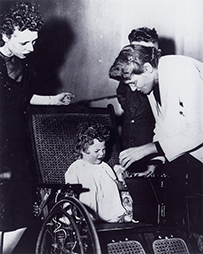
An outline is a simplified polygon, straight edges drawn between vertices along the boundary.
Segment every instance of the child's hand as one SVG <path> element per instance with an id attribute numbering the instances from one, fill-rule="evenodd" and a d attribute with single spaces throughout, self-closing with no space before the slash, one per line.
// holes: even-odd
<path id="1" fill-rule="evenodd" d="M 124 182 L 123 172 L 126 170 L 120 165 L 115 165 L 114 168 L 114 170 L 116 174 L 119 181 Z"/>
<path id="2" fill-rule="evenodd" d="M 41 211 L 41 210 L 38 204 L 37 203 L 36 201 L 33 205 L 33 213 L 35 217 L 38 217 Z"/>

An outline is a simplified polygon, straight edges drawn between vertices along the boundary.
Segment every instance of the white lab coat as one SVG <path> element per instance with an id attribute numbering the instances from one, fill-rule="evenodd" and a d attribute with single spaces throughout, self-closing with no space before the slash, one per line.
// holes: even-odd
<path id="1" fill-rule="evenodd" d="M 161 107 L 156 101 L 152 92 L 148 96 L 156 121 L 154 140 L 159 142 L 169 162 L 180 156 L 186 152 L 190 151 L 190 154 L 203 163 L 203 63 L 189 57 L 173 55 L 175 56 L 165 56 L 161 58 L 158 66 L 159 84 L 161 103 Z"/>

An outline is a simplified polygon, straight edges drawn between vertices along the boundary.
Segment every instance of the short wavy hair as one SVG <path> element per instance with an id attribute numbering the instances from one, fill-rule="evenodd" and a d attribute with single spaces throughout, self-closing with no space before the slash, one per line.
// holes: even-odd
<path id="1" fill-rule="evenodd" d="M 149 63 L 155 68 L 159 67 L 158 66 L 159 58 L 159 50 L 158 50 L 154 47 L 148 47 L 140 45 L 132 45 L 132 44 L 124 47 L 121 51 L 118 56 L 115 60 L 109 71 L 109 77 L 118 81 L 124 81 L 129 80 L 131 76 L 133 73 L 139 75 L 143 73 L 144 69 L 143 65 L 148 62 Z"/>
<path id="2" fill-rule="evenodd" d="M 28 29 L 31 31 L 39 31 L 43 25 L 43 19 L 41 15 L 38 10 L 37 6 L 35 4 L 31 3 L 22 2 L 18 2 L 13 6 L 6 12 L 2 15 L 1 20 L 0 29 L 0 33 L 7 35 L 9 39 L 10 38 L 12 34 L 13 34 L 16 28 L 20 31 L 24 31 L 24 30 Z"/>
<path id="3" fill-rule="evenodd" d="M 147 27 L 139 27 L 141 28 L 133 29 L 128 36 L 129 42 L 132 43 L 134 41 L 141 42 L 139 41 L 151 42 L 158 45 L 159 39 L 158 40 L 158 35 L 155 29 L 156 28 L 151 29 Z"/>
<path id="4" fill-rule="evenodd" d="M 83 158 L 82 157 L 82 152 L 87 152 L 88 149 L 90 145 L 91 145 L 94 143 L 94 139 L 98 139 L 100 142 L 105 141 L 106 145 L 107 144 L 110 138 L 110 129 L 106 126 L 102 124 L 98 123 L 91 123 L 89 124 L 85 122 L 83 123 L 81 123 L 78 127 L 77 139 L 77 143 L 74 150 L 74 155 L 75 159 Z"/>

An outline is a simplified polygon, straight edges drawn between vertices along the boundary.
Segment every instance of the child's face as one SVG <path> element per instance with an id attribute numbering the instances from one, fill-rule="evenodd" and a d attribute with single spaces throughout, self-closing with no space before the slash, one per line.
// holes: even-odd
<path id="1" fill-rule="evenodd" d="M 89 145 L 89 149 L 88 147 L 87 152 L 82 152 L 83 158 L 86 161 L 90 162 L 92 164 L 100 164 L 102 162 L 105 155 L 105 149 L 106 149 L 105 145 L 105 141 L 100 142 L 98 139 L 93 139 L 94 143 L 91 145 Z"/>

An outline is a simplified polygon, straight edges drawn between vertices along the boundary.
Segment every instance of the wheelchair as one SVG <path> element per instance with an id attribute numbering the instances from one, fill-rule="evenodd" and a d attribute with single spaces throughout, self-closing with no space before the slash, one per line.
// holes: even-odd
<path id="1" fill-rule="evenodd" d="M 48 186 L 50 191 L 46 197 L 53 195 L 51 192 L 55 193 L 54 202 L 45 220 L 44 221 L 41 229 L 39 235 L 36 248 L 36 253 L 46 254 L 59 253 L 101 253 L 100 246 L 97 234 L 92 220 L 89 214 L 83 204 L 77 199 L 75 195 L 80 192 L 85 191 L 80 184 L 74 184 L 76 185 L 52 186 Z M 45 204 L 39 209 L 43 209 L 43 206 L 47 203 L 43 203 Z"/>
<path id="2" fill-rule="evenodd" d="M 110 127 L 112 134 L 112 145 L 107 152 L 106 162 L 112 167 L 118 163 L 119 146 L 118 135 L 113 106 L 109 105 L 105 108 L 95 108 L 79 105 L 70 105 L 66 106 L 30 106 L 30 126 L 32 137 L 33 150 L 37 175 L 37 187 L 40 199 L 38 209 L 38 215 L 42 220 L 42 224 L 37 241 L 36 248 L 36 254 L 55 254 L 77 253 L 85 254 L 126 253 L 155 253 L 155 246 L 160 244 L 153 245 L 154 242 L 164 238 L 178 239 L 187 241 L 187 235 L 184 230 L 168 226 L 164 228 L 161 223 L 161 216 L 165 216 L 156 197 L 155 211 L 157 208 L 157 218 L 154 223 L 149 222 L 139 223 L 130 222 L 124 223 L 107 223 L 98 221 L 95 215 L 83 204 L 79 200 L 79 194 L 89 190 L 78 184 L 65 184 L 64 175 L 68 168 L 74 160 L 73 155 L 73 149 L 76 142 L 76 138 L 77 126 L 82 122 L 96 122 L 104 124 Z M 125 195 L 129 191 L 124 188 L 121 192 L 121 196 Z M 172 252 L 175 253 L 189 253 L 188 249 L 184 247 L 184 252 Z M 180 241 L 178 240 L 174 243 L 180 245 Z M 189 242 L 189 250 L 192 248 Z M 160 251 L 156 253 L 168 253 Z"/>

